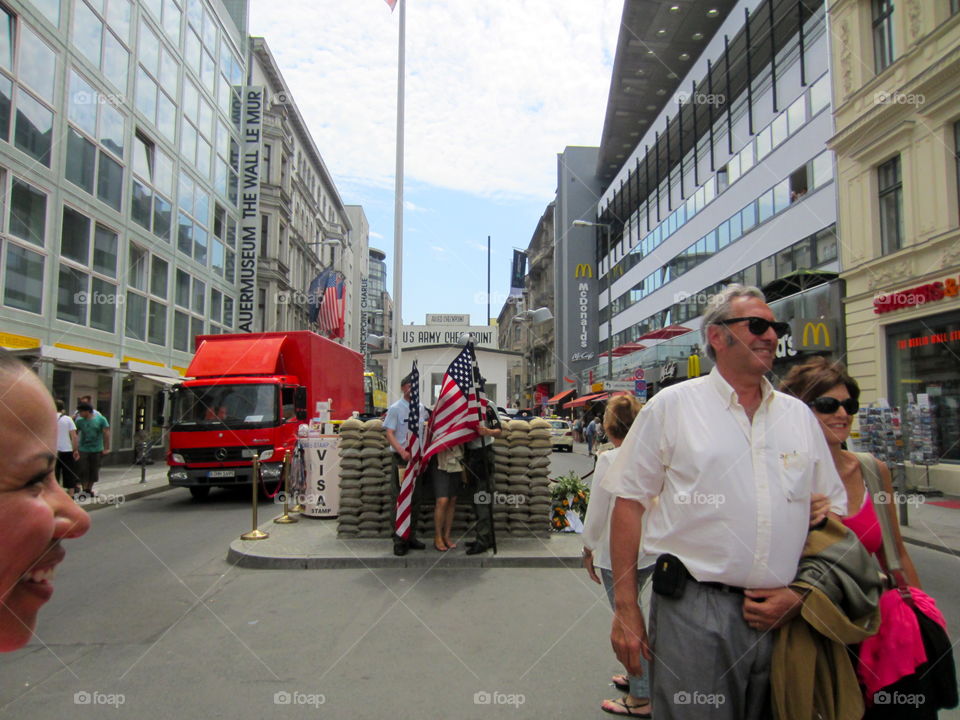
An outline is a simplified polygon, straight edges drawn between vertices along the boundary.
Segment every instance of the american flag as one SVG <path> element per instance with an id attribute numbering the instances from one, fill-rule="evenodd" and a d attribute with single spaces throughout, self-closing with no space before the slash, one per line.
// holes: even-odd
<path id="1" fill-rule="evenodd" d="M 416 480 L 421 473 L 426 464 L 421 452 L 422 448 L 419 434 L 421 425 L 420 416 L 419 372 L 415 361 L 410 375 L 411 383 L 411 395 L 409 403 L 409 412 L 406 422 L 408 430 L 406 449 L 410 456 L 402 477 L 398 494 L 396 510 L 395 527 L 396 535 L 407 540 L 410 533 L 410 517 L 412 496 Z"/>
<path id="2" fill-rule="evenodd" d="M 440 394 L 431 417 L 430 441 L 424 453 L 424 462 L 438 452 L 451 448 L 478 437 L 479 407 L 473 376 L 476 361 L 472 342 L 468 344 L 450 365 L 443 377 Z"/>
<path id="3" fill-rule="evenodd" d="M 339 314 L 340 304 L 337 295 L 337 278 L 336 273 L 330 272 L 325 279 L 325 281 L 321 288 L 322 292 L 322 301 L 319 313 L 319 328 L 334 337 L 339 327 Z"/>
<path id="4" fill-rule="evenodd" d="M 345 290 L 346 283 L 345 278 L 341 278 L 337 284 L 336 290 L 338 298 L 339 315 L 336 333 L 334 337 L 341 338 L 345 336 L 346 295 Z"/>
<path id="5" fill-rule="evenodd" d="M 328 277 L 332 272 L 328 269 L 323 269 L 311 282 L 308 289 L 308 302 L 309 320 L 311 325 L 318 322 L 319 313 L 322 296 Z"/>

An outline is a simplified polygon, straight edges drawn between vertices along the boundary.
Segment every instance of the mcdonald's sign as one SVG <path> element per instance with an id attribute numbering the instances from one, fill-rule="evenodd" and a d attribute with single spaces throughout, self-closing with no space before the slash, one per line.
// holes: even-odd
<path id="1" fill-rule="evenodd" d="M 796 318 L 792 323 L 791 333 L 793 345 L 796 351 L 803 352 L 833 350 L 838 339 L 836 324 L 831 320 L 803 318 Z"/>
<path id="2" fill-rule="evenodd" d="M 574 276 L 575 280 L 577 278 L 584 277 L 593 278 L 593 271 L 591 265 L 588 263 L 578 263 L 575 268 Z"/>

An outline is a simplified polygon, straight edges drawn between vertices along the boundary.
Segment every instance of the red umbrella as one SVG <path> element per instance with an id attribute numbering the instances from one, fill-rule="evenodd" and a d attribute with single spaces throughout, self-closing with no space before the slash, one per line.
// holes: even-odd
<path id="1" fill-rule="evenodd" d="M 636 339 L 641 340 L 658 340 L 671 339 L 684 334 L 691 332 L 691 329 L 678 325 L 669 325 L 660 329 L 649 332 Z"/>

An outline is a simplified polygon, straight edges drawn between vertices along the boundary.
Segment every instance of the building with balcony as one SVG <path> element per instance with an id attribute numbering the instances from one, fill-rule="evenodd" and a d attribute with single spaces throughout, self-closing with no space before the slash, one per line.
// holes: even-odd
<path id="1" fill-rule="evenodd" d="M 839 271 L 833 157 L 826 144 L 833 134 L 826 3 L 785 0 L 695 0 L 685 3 L 626 0 L 596 172 L 604 188 L 595 207 L 595 254 L 599 277 L 598 350 L 624 356 L 613 361 L 615 380 L 638 367 L 671 369 L 661 375 L 665 382 L 678 379 L 673 371 L 699 343 L 700 318 L 712 294 L 730 281 L 774 289 L 780 298 L 796 273 L 814 270 L 822 283 Z M 792 362 L 808 352 L 843 354 L 838 339 L 839 311 L 829 303 L 814 301 L 788 305 L 798 316 L 780 319 L 834 323 L 830 347 L 804 342 L 794 334 L 781 350 Z M 606 361 L 595 367 L 597 376 L 607 375 Z M 633 352 L 637 342 L 649 347 Z"/>
<path id="2" fill-rule="evenodd" d="M 883 400 L 905 411 L 911 400 L 929 406 L 926 422 L 931 429 L 928 459 L 938 463 L 929 468 L 929 482 L 951 493 L 960 492 L 960 368 L 956 360 L 960 345 L 960 88 L 960 2 L 949 0 L 893 2 L 889 0 L 833 0 L 830 4 L 830 22 L 834 38 L 832 53 L 835 134 L 829 144 L 836 154 L 839 195 L 840 254 L 847 291 L 844 306 L 850 371 L 863 388 L 862 403 Z M 908 464 L 910 484 L 926 485 L 925 468 Z M 903 416 L 908 435 L 924 429 Z"/>

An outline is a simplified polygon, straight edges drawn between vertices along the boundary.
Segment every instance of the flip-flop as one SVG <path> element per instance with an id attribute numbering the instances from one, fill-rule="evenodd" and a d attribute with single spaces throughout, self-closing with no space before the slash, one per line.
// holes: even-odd
<path id="1" fill-rule="evenodd" d="M 644 702 L 634 705 L 628 705 L 626 696 L 619 699 L 610 699 L 604 700 L 601 704 L 601 709 L 610 714 L 622 716 L 648 719 L 653 717 L 652 711 L 642 712 L 637 712 L 637 709 L 643 707 L 650 707 L 649 701 Z"/>
<path id="2" fill-rule="evenodd" d="M 611 677 L 611 684 L 619 690 L 625 692 L 629 690 L 629 683 L 628 676 L 624 674 L 619 674 Z"/>

